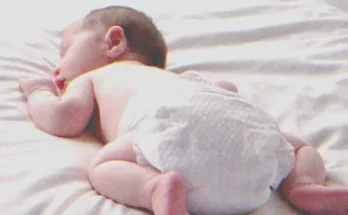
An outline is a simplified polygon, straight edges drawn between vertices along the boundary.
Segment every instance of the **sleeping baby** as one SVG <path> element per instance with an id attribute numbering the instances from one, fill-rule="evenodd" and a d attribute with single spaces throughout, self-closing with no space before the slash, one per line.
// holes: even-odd
<path id="1" fill-rule="evenodd" d="M 75 22 L 65 31 L 60 49 L 61 60 L 55 72 L 55 80 L 40 78 L 20 80 L 20 87 L 27 100 L 30 116 L 37 126 L 48 133 L 62 137 L 74 137 L 80 135 L 87 128 L 91 128 L 95 134 L 105 145 L 94 158 L 88 171 L 90 182 L 95 190 L 100 194 L 125 205 L 151 210 L 157 215 L 213 214 L 224 215 L 250 212 L 259 208 L 269 199 L 271 191 L 279 187 L 287 199 L 297 207 L 315 214 L 348 214 L 348 190 L 323 186 L 325 175 L 324 163 L 318 152 L 298 139 L 289 135 L 282 134 L 273 118 L 260 107 L 238 95 L 236 85 L 226 81 L 209 81 L 194 72 L 185 72 L 179 75 L 165 70 L 167 48 L 163 37 L 150 18 L 138 11 L 127 7 L 113 6 L 92 11 L 84 18 Z"/>

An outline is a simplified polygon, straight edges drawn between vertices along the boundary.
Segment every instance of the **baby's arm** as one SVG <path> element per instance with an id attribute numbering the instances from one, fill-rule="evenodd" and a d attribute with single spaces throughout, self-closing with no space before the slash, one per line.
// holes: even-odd
<path id="1" fill-rule="evenodd" d="M 26 88 L 33 88 L 33 86 L 27 87 L 30 80 L 26 82 L 26 80 L 21 81 L 20 85 L 24 94 L 27 98 L 29 112 L 34 123 L 44 131 L 53 135 L 67 137 L 71 137 L 79 135 L 83 132 L 92 116 L 95 104 L 93 88 L 92 83 L 88 76 L 84 76 L 75 80 L 69 84 L 65 92 L 61 97 L 57 96 L 57 93 L 52 90 L 52 87 L 48 87 L 38 81 L 38 86 L 34 87 L 34 91 Z"/>

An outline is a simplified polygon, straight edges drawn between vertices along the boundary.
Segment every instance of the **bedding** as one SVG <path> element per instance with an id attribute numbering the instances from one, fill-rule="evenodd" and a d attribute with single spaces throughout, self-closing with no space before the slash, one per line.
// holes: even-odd
<path id="1" fill-rule="evenodd" d="M 58 47 L 63 30 L 70 23 L 93 9 L 113 4 L 130 6 L 143 11 L 151 16 L 164 34 L 169 47 L 168 68 L 174 72 L 179 72 L 190 69 L 199 71 L 203 75 L 213 79 L 223 78 L 236 83 L 240 90 L 240 94 L 258 103 L 274 116 L 283 131 L 293 133 L 317 148 L 323 157 L 328 171 L 326 183 L 330 186 L 348 186 L 348 54 L 348 7 L 344 0 L 262 0 L 256 1 L 234 0 L 228 1 L 218 0 L 205 2 L 196 0 L 180 1 L 140 0 L 110 1 L 106 0 L 94 1 L 75 0 L 45 1 L 41 0 L 23 1 L 0 1 L 0 21 L 2 29 L 0 37 L 0 209 L 2 214 L 17 215 L 33 214 L 98 215 L 144 215 L 149 213 L 119 204 L 97 194 L 89 185 L 86 170 L 90 160 L 102 145 L 87 132 L 80 137 L 70 139 L 60 138 L 49 135 L 36 128 L 29 118 L 24 99 L 18 88 L 17 79 L 22 78 L 40 76 L 52 77 L 54 65 L 59 60 Z M 295 209 L 283 199 L 279 193 L 275 191 L 266 205 L 250 215 L 296 215 L 306 214 Z"/>

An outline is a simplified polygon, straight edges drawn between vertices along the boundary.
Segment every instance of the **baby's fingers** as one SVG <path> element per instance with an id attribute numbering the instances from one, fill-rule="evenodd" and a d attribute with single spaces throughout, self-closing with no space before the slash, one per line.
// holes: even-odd
<path id="1" fill-rule="evenodd" d="M 25 79 L 19 79 L 18 81 L 18 85 L 20 92 L 24 93 L 22 92 L 24 92 L 23 89 L 23 85 L 25 84 L 23 84 L 25 81 Z"/>
<path id="2" fill-rule="evenodd" d="M 18 82 L 18 84 L 20 92 L 22 92 L 25 97 L 27 98 L 32 90 L 31 88 L 33 88 L 32 83 L 31 83 L 30 79 L 19 79 Z"/>

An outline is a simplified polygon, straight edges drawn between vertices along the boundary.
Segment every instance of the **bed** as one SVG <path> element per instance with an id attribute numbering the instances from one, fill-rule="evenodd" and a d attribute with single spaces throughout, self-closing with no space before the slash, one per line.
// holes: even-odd
<path id="1" fill-rule="evenodd" d="M 169 47 L 168 68 L 174 72 L 179 72 L 190 69 L 195 70 L 212 79 L 226 79 L 236 83 L 240 90 L 240 94 L 258 103 L 275 117 L 283 131 L 293 133 L 317 148 L 323 157 L 328 171 L 326 182 L 327 186 L 348 186 L 348 19 L 348 5 L 345 0 L 319 0 L 315 1 L 283 0 L 263 0 L 253 1 L 239 0 L 189 1 L 139 0 L 95 1 L 75 0 L 45 1 L 41 0 L 23 1 L 14 0 L 0 2 L 0 20 L 2 29 L 0 37 L 0 214 L 17 215 L 112 215 L 144 215 L 149 213 L 116 203 L 97 194 L 89 185 L 86 170 L 90 160 L 102 145 L 87 132 L 77 138 L 67 139 L 51 136 L 36 128 L 28 116 L 25 101 L 18 89 L 17 79 L 22 78 L 40 76 L 52 77 L 54 65 L 59 60 L 58 47 L 63 30 L 70 23 L 93 9 L 114 4 L 130 6 L 143 11 L 151 16 L 164 34 Z M 276 190 L 266 205 L 250 214 L 255 215 L 302 215 L 306 213 L 294 209 Z"/>

